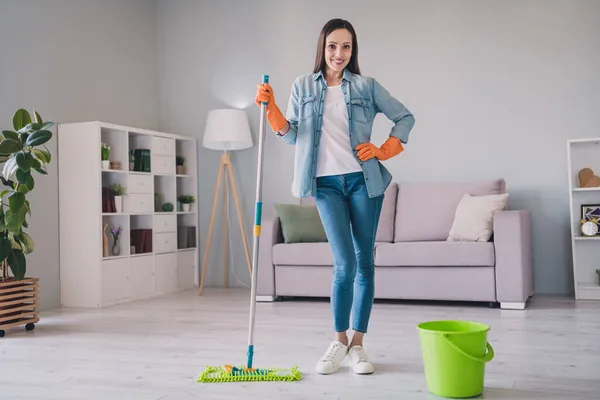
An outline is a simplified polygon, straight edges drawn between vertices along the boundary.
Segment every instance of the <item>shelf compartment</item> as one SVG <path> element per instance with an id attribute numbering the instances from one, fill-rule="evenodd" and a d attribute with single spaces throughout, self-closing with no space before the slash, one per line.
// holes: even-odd
<path id="1" fill-rule="evenodd" d="M 130 215 L 130 222 L 131 227 L 130 238 L 130 253 L 133 255 L 141 255 L 153 253 L 153 214 L 148 214 L 146 215 Z"/>
<path id="2" fill-rule="evenodd" d="M 154 182 L 155 202 L 154 211 L 157 212 L 175 212 L 176 210 L 177 199 L 176 198 L 176 182 L 174 176 L 164 176 L 154 175 Z M 172 205 L 172 211 L 168 211 L 164 206 L 169 203 Z"/>
<path id="3" fill-rule="evenodd" d="M 177 249 L 180 250 L 196 248 L 197 246 L 197 228 L 196 230 L 197 223 L 195 214 L 177 214 Z"/>
<path id="4" fill-rule="evenodd" d="M 104 259 L 113 259 L 127 257 L 129 254 L 129 221 L 127 215 L 121 214 L 117 215 L 102 215 L 102 238 L 101 257 Z M 114 243 L 114 236 L 112 232 L 113 229 L 118 229 L 122 230 L 118 236 L 119 240 L 119 244 L 118 248 L 113 249 Z M 115 250 L 117 254 L 114 253 Z"/>
<path id="5" fill-rule="evenodd" d="M 104 171 L 114 170 L 115 171 L 122 171 L 127 169 L 128 156 L 127 139 L 127 132 L 123 130 L 106 127 L 101 127 L 101 143 L 104 143 L 110 146 L 109 159 L 110 163 L 109 169 L 103 168 Z M 98 152 L 102 151 L 99 147 Z"/>

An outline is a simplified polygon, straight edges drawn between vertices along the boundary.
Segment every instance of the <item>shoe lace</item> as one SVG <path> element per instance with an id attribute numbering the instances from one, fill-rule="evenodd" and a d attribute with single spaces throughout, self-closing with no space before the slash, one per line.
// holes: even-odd
<path id="1" fill-rule="evenodd" d="M 362 347 L 357 347 L 353 348 L 353 352 L 354 356 L 357 358 L 357 363 L 360 362 L 369 362 L 368 356 L 367 355 L 365 351 Z"/>
<path id="2" fill-rule="evenodd" d="M 341 346 L 337 345 L 332 345 L 324 356 L 323 359 L 323 361 L 331 361 L 335 359 L 337 354 L 341 349 Z"/>

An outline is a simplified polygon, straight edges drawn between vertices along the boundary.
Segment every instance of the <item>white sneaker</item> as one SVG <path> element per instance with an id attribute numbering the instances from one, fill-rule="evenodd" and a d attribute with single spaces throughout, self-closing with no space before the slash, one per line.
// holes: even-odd
<path id="1" fill-rule="evenodd" d="M 349 349 L 348 354 L 353 371 L 357 374 L 370 374 L 374 372 L 374 367 L 370 362 L 368 357 L 363 347 L 358 345 L 355 345 Z"/>
<path id="2" fill-rule="evenodd" d="M 333 341 L 329 346 L 326 352 L 323 356 L 318 362 L 316 368 L 318 373 L 323 374 L 331 374 L 336 372 L 340 369 L 341 362 L 348 353 L 348 347 L 342 343 L 338 341 Z"/>

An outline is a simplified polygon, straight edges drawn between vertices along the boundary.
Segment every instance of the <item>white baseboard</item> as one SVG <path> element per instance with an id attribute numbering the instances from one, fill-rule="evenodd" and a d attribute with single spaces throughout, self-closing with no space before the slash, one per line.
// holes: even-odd
<path id="1" fill-rule="evenodd" d="M 500 305 L 501 309 L 521 310 L 525 309 L 526 303 L 524 302 L 501 302 Z"/>
<path id="2" fill-rule="evenodd" d="M 261 296 L 256 296 L 256 301 L 259 302 L 271 302 L 275 301 L 276 297 L 274 296 L 263 295 Z"/>

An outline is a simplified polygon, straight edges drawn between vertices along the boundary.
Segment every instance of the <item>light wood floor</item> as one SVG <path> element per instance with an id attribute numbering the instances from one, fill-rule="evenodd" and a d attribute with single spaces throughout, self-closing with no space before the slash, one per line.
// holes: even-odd
<path id="1" fill-rule="evenodd" d="M 422 321 L 448 318 L 473 320 L 490 324 L 489 340 L 497 355 L 487 368 L 484 399 L 600 399 L 600 302 L 576 302 L 566 299 L 535 298 L 526 311 L 507 311 L 478 306 L 377 302 L 373 310 L 371 327 L 365 345 L 376 367 L 376 373 L 370 376 L 355 376 L 345 365 L 337 375 L 321 376 L 314 372 L 314 364 L 324 351 L 331 337 L 329 304 L 325 301 L 291 301 L 259 304 L 257 308 L 255 366 L 300 367 L 304 378 L 299 382 L 264 382 L 201 384 L 194 381 L 206 365 L 245 364 L 249 301 L 249 291 L 243 289 L 223 290 L 207 288 L 201 297 L 190 291 L 164 297 L 97 310 L 63 309 L 44 313 L 35 331 L 27 333 L 20 328 L 10 330 L 0 341 L 0 399 L 106 399 L 110 400 L 235 399 L 353 399 L 434 399 L 426 390 L 416 324 Z"/>

